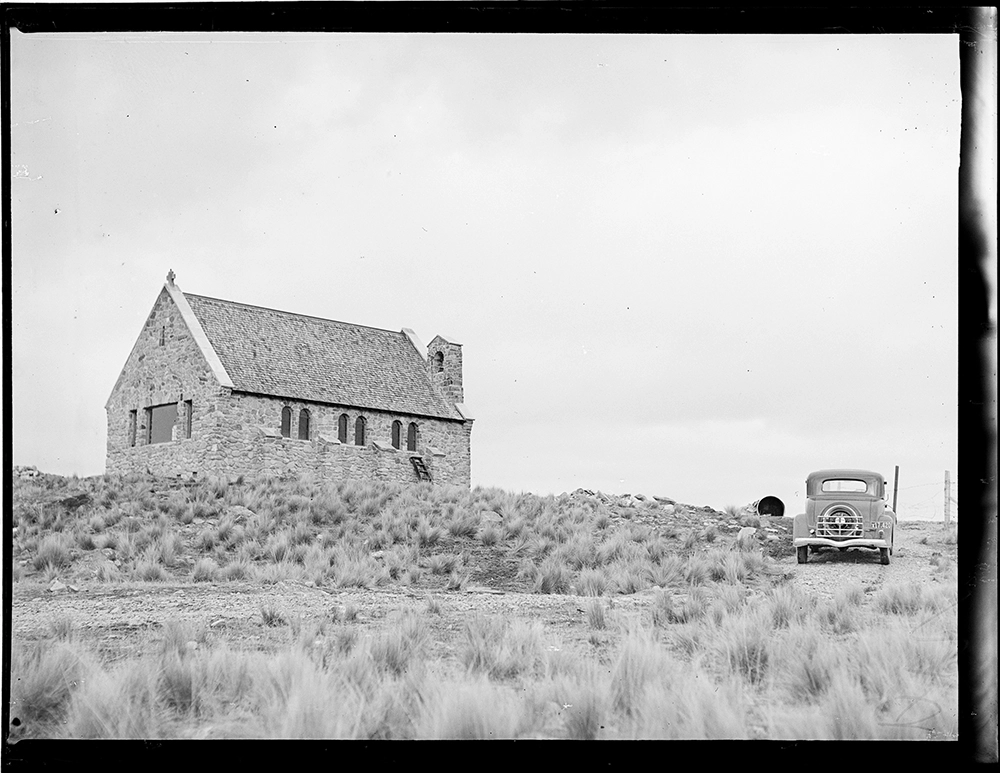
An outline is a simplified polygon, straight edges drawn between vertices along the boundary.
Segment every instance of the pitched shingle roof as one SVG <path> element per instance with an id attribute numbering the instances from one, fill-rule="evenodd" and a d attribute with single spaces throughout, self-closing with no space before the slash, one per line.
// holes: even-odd
<path id="1" fill-rule="evenodd" d="M 307 401 L 338 404 L 432 417 L 462 420 L 461 414 L 433 388 L 423 359 L 405 333 L 374 328 L 296 314 L 185 293 L 186 298 L 232 381 L 234 390 Z"/>

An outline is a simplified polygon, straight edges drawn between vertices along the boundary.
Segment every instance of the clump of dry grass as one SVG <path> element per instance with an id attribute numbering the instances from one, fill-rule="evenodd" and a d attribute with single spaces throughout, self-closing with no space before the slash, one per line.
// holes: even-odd
<path id="1" fill-rule="evenodd" d="M 878 610 L 887 614 L 906 615 L 912 615 L 923 608 L 923 592 L 921 586 L 914 583 L 894 584 L 883 586 L 875 596 L 874 603 Z"/>
<path id="2" fill-rule="evenodd" d="M 542 637 L 540 624 L 536 623 L 530 624 L 520 620 L 510 623 L 504 619 L 476 615 L 468 620 L 465 626 L 465 641 L 459 655 L 460 662 L 471 673 L 483 673 L 495 679 L 507 679 L 520 674 L 529 673 L 538 665 L 541 655 Z"/>
<path id="3" fill-rule="evenodd" d="M 595 598 L 587 602 L 585 609 L 589 626 L 593 629 L 598 630 L 603 630 L 607 627 L 606 606 L 600 599 Z"/>
<path id="4" fill-rule="evenodd" d="M 10 715 L 12 720 L 17 719 L 17 726 L 22 737 L 43 737 L 50 734 L 64 719 L 73 693 L 97 667 L 94 657 L 80 645 L 66 641 L 23 643 L 16 641 L 12 642 Z"/>
<path id="5" fill-rule="evenodd" d="M 470 682 L 458 683 L 444 683 L 432 689 L 428 695 L 426 712 L 419 724 L 420 737 L 432 739 L 465 740 L 494 740 L 517 738 L 519 727 L 525 724 L 523 702 L 514 694 L 482 678 Z"/>
<path id="6" fill-rule="evenodd" d="M 578 595 L 589 596 L 601 596 L 608 590 L 609 584 L 607 577 L 603 571 L 595 569 L 584 569 L 577 578 L 575 585 Z"/>
<path id="7" fill-rule="evenodd" d="M 771 617 L 764 612 L 755 608 L 746 611 L 743 615 L 730 616 L 719 626 L 717 636 L 717 649 L 730 673 L 743 678 L 752 684 L 760 684 L 768 674 L 772 658 L 770 648 L 774 629 Z"/>
<path id="8" fill-rule="evenodd" d="M 551 557 L 542 562 L 534 581 L 534 589 L 536 593 L 549 594 L 557 593 L 561 594 L 568 593 L 572 574 L 566 565 Z"/>
<path id="9" fill-rule="evenodd" d="M 32 563 L 35 569 L 43 571 L 50 567 L 57 569 L 68 566 L 70 562 L 69 541 L 64 534 L 50 534 L 42 539 Z"/>

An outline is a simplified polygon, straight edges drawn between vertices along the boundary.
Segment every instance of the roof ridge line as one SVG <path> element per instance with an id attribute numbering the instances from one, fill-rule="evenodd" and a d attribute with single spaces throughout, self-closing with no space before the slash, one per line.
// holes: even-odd
<path id="1" fill-rule="evenodd" d="M 168 276 L 168 281 L 163 288 L 176 306 L 193 339 L 219 383 L 222 387 L 234 388 L 234 383 L 222 361 L 203 328 L 200 321 L 188 302 L 185 294 L 178 285 L 173 282 L 172 276 Z"/>
<path id="2" fill-rule="evenodd" d="M 192 293 L 186 292 L 186 297 L 194 297 L 247 308 L 268 311 L 293 317 L 297 317 L 315 320 L 325 322 L 330 322 L 351 327 L 356 327 L 392 333 L 396 335 L 404 335 L 401 331 L 361 324 L 293 312 L 267 307 Z"/>

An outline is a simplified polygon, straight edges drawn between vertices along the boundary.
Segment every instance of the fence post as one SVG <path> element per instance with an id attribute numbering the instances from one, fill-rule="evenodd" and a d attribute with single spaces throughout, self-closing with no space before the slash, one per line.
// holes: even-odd
<path id="1" fill-rule="evenodd" d="M 951 502 L 950 488 L 951 488 L 950 472 L 946 470 L 945 472 L 944 491 L 944 522 L 946 527 L 950 526 L 951 520 L 951 510 L 950 506 Z"/>

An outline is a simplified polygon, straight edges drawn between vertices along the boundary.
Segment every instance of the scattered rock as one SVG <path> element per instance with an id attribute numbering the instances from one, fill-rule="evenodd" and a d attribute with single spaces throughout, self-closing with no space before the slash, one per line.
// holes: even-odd
<path id="1" fill-rule="evenodd" d="M 66 585 L 57 579 L 52 582 L 49 588 L 49 592 L 58 592 L 66 589 L 67 587 Z"/>
<path id="2" fill-rule="evenodd" d="M 229 506 L 225 511 L 226 515 L 233 519 L 235 523 L 243 523 L 246 519 L 256 515 L 253 511 L 243 506 L 237 506 Z"/>
<path id="3" fill-rule="evenodd" d="M 185 647 L 188 651 L 194 651 L 198 649 L 198 642 L 194 640 L 190 640 L 186 642 Z"/>
<path id="4" fill-rule="evenodd" d="M 741 528 L 736 537 L 736 543 L 739 548 L 749 548 L 753 547 L 756 535 L 756 528 L 747 526 Z"/>
<path id="5" fill-rule="evenodd" d="M 503 519 L 499 514 L 494 511 L 483 511 L 481 514 L 481 521 L 485 524 L 491 523 L 494 524 L 501 524 Z"/>
<path id="6" fill-rule="evenodd" d="M 76 510 L 83 506 L 90 504 L 92 500 L 91 496 L 86 492 L 81 492 L 81 493 L 59 500 L 59 503 L 71 512 Z"/>
<path id="7" fill-rule="evenodd" d="M 13 476 L 22 479 L 32 479 L 40 477 L 42 474 L 35 466 L 15 466 L 13 469 Z"/>

